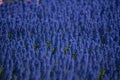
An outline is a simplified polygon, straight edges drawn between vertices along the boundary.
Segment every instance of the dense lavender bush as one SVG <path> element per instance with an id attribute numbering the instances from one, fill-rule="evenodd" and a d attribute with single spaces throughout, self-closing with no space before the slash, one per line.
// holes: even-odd
<path id="1" fill-rule="evenodd" d="M 0 6 L 0 80 L 120 80 L 120 0 L 49 0 L 41 0 L 39 5 L 33 2 L 28 3 L 26 2 L 17 2 L 5 3 Z"/>

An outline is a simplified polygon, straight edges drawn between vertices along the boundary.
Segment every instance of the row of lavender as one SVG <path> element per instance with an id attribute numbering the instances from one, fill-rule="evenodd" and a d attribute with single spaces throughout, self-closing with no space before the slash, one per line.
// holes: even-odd
<path id="1" fill-rule="evenodd" d="M 110 1 L 106 0 L 106 1 L 100 0 L 102 1 L 94 0 L 66 0 L 68 1 L 62 0 L 63 1 L 57 0 L 50 0 L 52 1 L 45 0 L 41 0 L 40 5 L 32 3 L 20 2 L 5 3 L 0 6 L 0 79 L 4 80 L 4 79 L 8 80 L 12 79 L 13 80 L 97 80 L 119 80 L 120 78 L 120 38 L 120 14 L 120 6 L 118 0 Z"/>

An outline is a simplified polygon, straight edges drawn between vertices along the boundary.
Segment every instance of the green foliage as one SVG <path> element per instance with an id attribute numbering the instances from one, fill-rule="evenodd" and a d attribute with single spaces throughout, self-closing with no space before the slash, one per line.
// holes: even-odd
<path id="1" fill-rule="evenodd" d="M 51 69 L 50 73 L 50 77 L 53 77 L 54 73 Z"/>
<path id="2" fill-rule="evenodd" d="M 71 58 L 76 59 L 77 55 L 74 53 L 72 53 L 71 56 Z"/>
<path id="3" fill-rule="evenodd" d="M 67 67 L 65 70 L 65 73 L 69 73 L 67 72 L 69 71 Z"/>
<path id="4" fill-rule="evenodd" d="M 66 47 L 68 46 L 64 47 L 64 53 L 67 53 L 68 51 L 68 47 Z"/>
<path id="5" fill-rule="evenodd" d="M 8 33 L 8 39 L 10 40 L 11 39 L 11 35 L 9 31 Z"/>
<path id="6" fill-rule="evenodd" d="M 4 70 L 4 68 L 2 66 L 0 69 L 0 76 L 3 74 Z"/>
<path id="7" fill-rule="evenodd" d="M 47 40 L 46 45 L 49 47 L 50 46 L 50 42 L 48 41 Z"/>
<path id="8" fill-rule="evenodd" d="M 41 76 L 39 79 L 40 80 L 42 80 Z"/>
<path id="9" fill-rule="evenodd" d="M 55 53 L 56 47 L 54 47 L 53 49 L 52 47 L 51 54 L 52 55 Z"/>
<path id="10" fill-rule="evenodd" d="M 57 66 L 58 65 L 58 61 L 55 61 L 54 66 Z"/>
<path id="11" fill-rule="evenodd" d="M 77 72 L 75 72 L 78 78 L 80 79 L 81 78 L 81 74 L 80 74 Z"/>
<path id="12" fill-rule="evenodd" d="M 34 42 L 34 46 L 33 44 L 34 48 L 35 51 L 37 47 L 37 46 L 36 42 Z"/>
<path id="13" fill-rule="evenodd" d="M 68 65 L 65 70 L 65 74 L 66 72 L 67 74 L 70 69 Z"/>
<path id="14" fill-rule="evenodd" d="M 91 54 L 92 50 L 91 46 L 90 48 L 89 46 L 88 53 Z"/>
<path id="15" fill-rule="evenodd" d="M 110 80 L 112 80 L 112 77 L 110 77 Z"/>
<path id="16" fill-rule="evenodd" d="M 106 28 L 106 32 L 110 32 L 110 30 L 107 26 Z"/>
<path id="17" fill-rule="evenodd" d="M 17 73 L 13 70 L 12 75 L 12 77 L 17 77 Z"/>
<path id="18" fill-rule="evenodd" d="M 25 42 L 24 43 L 24 48 L 28 47 L 27 46 Z"/>
<path id="19" fill-rule="evenodd" d="M 97 80 L 100 80 L 103 75 L 104 77 L 105 72 L 105 68 L 102 68 L 98 74 L 97 76 Z"/>

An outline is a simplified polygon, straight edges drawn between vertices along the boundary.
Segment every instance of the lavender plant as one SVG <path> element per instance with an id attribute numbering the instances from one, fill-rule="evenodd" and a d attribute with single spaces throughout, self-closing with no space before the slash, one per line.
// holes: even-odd
<path id="1" fill-rule="evenodd" d="M 17 1 L 9 3 L 3 3 L 0 7 L 0 80 L 119 80 L 120 78 L 120 23 L 119 19 L 120 9 L 119 0 L 110 1 L 110 0 L 103 1 L 103 0 L 97 1 L 99 0 L 50 0 L 52 1 L 45 0 L 41 0 L 39 5 L 35 3 L 37 2 L 32 1 L 28 3 L 26 2 L 21 2 Z"/>

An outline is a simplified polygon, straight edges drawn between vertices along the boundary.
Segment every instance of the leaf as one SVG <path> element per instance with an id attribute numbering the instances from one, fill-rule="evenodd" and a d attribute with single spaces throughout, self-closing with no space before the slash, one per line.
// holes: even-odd
<path id="1" fill-rule="evenodd" d="M 74 52 L 71 56 L 74 60 L 77 56 Z"/>
<path id="2" fill-rule="evenodd" d="M 102 68 L 98 74 L 97 76 L 97 80 L 100 80 L 101 77 L 104 76 L 105 72 L 105 68 Z"/>
<path id="3" fill-rule="evenodd" d="M 37 47 L 37 46 L 36 42 L 34 42 L 34 46 L 33 44 L 34 48 L 35 51 Z"/>
<path id="4" fill-rule="evenodd" d="M 3 74 L 4 70 L 3 66 L 1 69 L 0 67 L 0 76 Z"/>
<path id="5" fill-rule="evenodd" d="M 8 39 L 10 40 L 11 39 L 11 35 L 9 31 L 8 33 Z"/>
<path id="6" fill-rule="evenodd" d="M 54 72 L 51 70 L 50 73 L 50 77 L 53 77 Z"/>
<path id="7" fill-rule="evenodd" d="M 67 45 L 65 48 L 64 46 L 64 53 L 67 53 L 68 49 Z"/>
<path id="8" fill-rule="evenodd" d="M 49 47 L 50 46 L 50 42 L 48 41 L 47 40 L 46 45 Z"/>
<path id="9" fill-rule="evenodd" d="M 51 54 L 52 55 L 55 53 L 56 47 L 54 47 L 53 49 L 52 47 Z"/>

